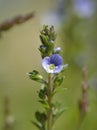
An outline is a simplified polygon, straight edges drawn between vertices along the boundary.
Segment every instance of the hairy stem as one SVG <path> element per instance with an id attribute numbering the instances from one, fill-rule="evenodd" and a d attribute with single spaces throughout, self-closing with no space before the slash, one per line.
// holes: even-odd
<path id="1" fill-rule="evenodd" d="M 47 121 L 47 130 L 52 130 L 52 122 L 53 118 L 52 113 L 52 96 L 53 88 L 52 79 L 52 75 L 50 73 L 48 76 L 48 89 L 47 87 L 48 91 L 48 99 L 49 109 L 47 111 L 47 118 L 48 116 Z"/>

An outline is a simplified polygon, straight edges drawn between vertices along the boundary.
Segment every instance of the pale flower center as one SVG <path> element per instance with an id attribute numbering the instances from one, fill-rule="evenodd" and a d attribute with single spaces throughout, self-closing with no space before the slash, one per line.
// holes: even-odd
<path id="1" fill-rule="evenodd" d="M 54 64 L 50 64 L 49 68 L 50 70 L 54 70 L 55 69 L 55 65 Z"/>

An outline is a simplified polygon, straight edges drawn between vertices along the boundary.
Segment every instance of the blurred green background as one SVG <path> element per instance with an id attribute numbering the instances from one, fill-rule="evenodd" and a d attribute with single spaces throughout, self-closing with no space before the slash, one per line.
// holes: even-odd
<path id="1" fill-rule="evenodd" d="M 35 69 L 39 71 L 44 75 L 46 75 L 42 69 L 41 64 L 41 57 L 38 48 L 40 44 L 39 34 L 43 24 L 47 24 L 54 25 L 58 36 L 56 42 L 56 46 L 61 46 L 63 50 L 62 54 L 64 58 L 64 62 L 69 64 L 68 68 L 64 74 L 66 77 L 62 86 L 67 88 L 67 91 L 57 95 L 56 99 L 62 102 L 68 109 L 64 113 L 57 121 L 55 125 L 55 130 L 76 130 L 77 123 L 78 117 L 78 101 L 81 96 L 82 69 L 83 65 L 87 65 L 88 74 L 88 78 L 87 76 L 89 87 L 88 91 L 89 103 L 89 109 L 84 121 L 81 127 L 81 130 L 97 130 L 97 111 L 96 113 L 97 107 L 97 15 L 96 17 L 97 9 L 97 4 L 96 0 L 91 1 L 89 0 L 54 0 L 42 0 L 38 1 L 30 0 L 0 0 L 0 24 L 4 21 L 20 14 L 26 14 L 35 11 L 35 17 L 24 23 L 20 25 L 15 26 L 9 30 L 1 33 L 0 42 L 0 130 L 3 130 L 4 118 L 4 96 L 8 95 L 10 102 L 10 108 L 13 115 L 15 119 L 15 123 L 14 130 L 37 130 L 37 128 L 31 124 L 31 120 L 34 120 L 34 111 L 42 109 L 40 104 L 38 102 L 37 92 L 41 85 L 31 80 L 27 77 L 26 73 Z"/>

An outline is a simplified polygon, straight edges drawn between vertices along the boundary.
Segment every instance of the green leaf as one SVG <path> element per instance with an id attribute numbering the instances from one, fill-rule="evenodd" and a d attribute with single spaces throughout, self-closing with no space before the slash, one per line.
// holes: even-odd
<path id="1" fill-rule="evenodd" d="M 42 123 L 31 121 L 33 125 L 34 124 L 39 130 L 45 130 L 45 125 L 40 124 Z"/>
<path id="2" fill-rule="evenodd" d="M 39 100 L 39 101 L 45 109 L 49 109 L 50 107 L 47 101 L 43 100 Z"/>
<path id="3" fill-rule="evenodd" d="M 45 113 L 43 112 L 41 112 L 37 111 L 36 113 L 35 111 L 35 116 L 38 122 L 39 122 L 43 125 L 44 125 L 47 119 L 47 117 Z"/>
<path id="4" fill-rule="evenodd" d="M 40 45 L 39 52 L 40 50 L 42 58 L 45 58 L 43 57 L 47 56 L 47 47 L 43 45 Z"/>
<path id="5" fill-rule="evenodd" d="M 67 90 L 67 88 L 57 88 L 59 89 L 55 89 L 53 93 L 54 96 L 56 94 Z"/>
<path id="6" fill-rule="evenodd" d="M 63 114 L 63 112 L 67 110 L 67 108 L 63 108 L 59 109 L 56 108 L 53 112 L 53 116 L 54 122 Z"/>
<path id="7" fill-rule="evenodd" d="M 37 122 L 31 121 L 33 125 L 34 124 L 39 130 L 41 130 L 42 126 L 39 122 Z"/>
<path id="8" fill-rule="evenodd" d="M 54 49 L 54 43 L 51 41 L 49 41 L 47 47 L 47 53 L 49 54 L 53 53 Z"/>
<path id="9" fill-rule="evenodd" d="M 31 80 L 37 81 L 38 82 L 47 84 L 45 80 L 43 78 L 39 73 L 38 71 L 34 70 L 31 72 L 27 73 L 27 74 Z"/>
<path id="10" fill-rule="evenodd" d="M 47 46 L 49 41 L 49 37 L 43 34 L 41 34 L 40 37 L 40 39 L 43 45 Z"/>
<path id="11" fill-rule="evenodd" d="M 45 99 L 47 95 L 47 88 L 45 87 L 43 88 L 41 88 L 39 92 L 39 96 L 41 99 Z"/>
<path id="12" fill-rule="evenodd" d="M 63 81 L 64 77 L 65 76 L 58 76 L 60 75 L 56 76 L 56 78 L 54 80 L 54 87 L 57 87 L 61 85 Z"/>

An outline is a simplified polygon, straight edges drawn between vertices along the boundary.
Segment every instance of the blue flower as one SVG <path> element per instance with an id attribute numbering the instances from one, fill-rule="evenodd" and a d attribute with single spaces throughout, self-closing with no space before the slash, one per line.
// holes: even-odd
<path id="1" fill-rule="evenodd" d="M 62 57 L 58 54 L 54 54 L 49 57 L 45 57 L 42 61 L 42 65 L 44 69 L 45 69 L 47 73 L 57 73 L 61 72 L 64 66 L 63 65 L 63 61 Z"/>

